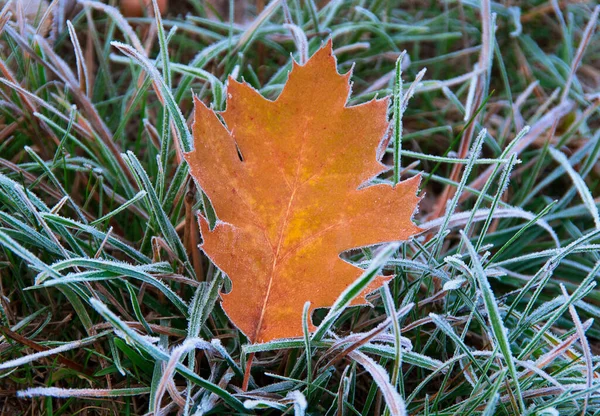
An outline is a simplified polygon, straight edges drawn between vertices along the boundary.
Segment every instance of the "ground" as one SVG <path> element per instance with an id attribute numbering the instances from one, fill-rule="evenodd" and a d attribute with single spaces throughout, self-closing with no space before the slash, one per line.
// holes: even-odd
<path id="1" fill-rule="evenodd" d="M 139 17 L 121 16 L 118 3 L 11 1 L 0 12 L 0 404 L 2 414 L 245 414 L 384 414 L 437 415 L 598 414 L 599 408 L 600 293 L 595 285 L 600 271 L 600 71 L 599 6 L 587 1 L 464 2 L 388 1 L 248 1 L 230 2 L 172 1 L 159 19 L 148 6 Z M 390 129 L 382 139 L 381 160 L 388 168 L 370 183 L 389 183 L 421 174 L 420 203 L 414 220 L 425 232 L 397 246 L 387 244 L 346 251 L 340 257 L 370 273 L 394 276 L 389 286 L 368 296 L 374 307 L 341 307 L 335 320 L 322 308 L 313 315 L 319 335 L 252 345 L 221 308 L 219 292 L 230 292 L 232 282 L 198 247 L 202 240 L 196 220 L 198 211 L 214 220 L 220 215 L 190 176 L 182 155 L 192 124 L 194 96 L 215 110 L 224 110 L 231 78 L 248 83 L 268 99 L 277 98 L 293 65 L 331 39 L 339 73 L 353 72 L 349 106 L 390 95 Z"/>

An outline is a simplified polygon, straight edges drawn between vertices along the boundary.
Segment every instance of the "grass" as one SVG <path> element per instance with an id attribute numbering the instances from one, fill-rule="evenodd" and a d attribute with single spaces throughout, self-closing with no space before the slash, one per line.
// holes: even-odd
<path id="1" fill-rule="evenodd" d="M 600 274 L 600 72 L 600 36 L 596 30 L 600 8 L 591 2 L 528 1 L 509 8 L 506 2 L 411 2 L 400 6 L 384 1 L 274 1 L 263 7 L 248 4 L 245 13 L 216 15 L 200 0 L 174 2 L 169 15 L 124 19 L 115 8 L 87 0 L 71 11 L 55 1 L 53 13 L 25 18 L 10 2 L 0 13 L 0 395 L 4 414 L 167 414 L 484 415 L 599 415 L 600 292 L 595 283 Z M 219 305 L 218 291 L 229 291 L 230 281 L 195 248 L 201 239 L 193 217 L 198 209 L 215 218 L 204 194 L 193 185 L 180 153 L 191 149 L 190 122 L 193 95 L 223 110 L 228 76 L 247 81 L 269 99 L 280 93 L 293 59 L 301 61 L 332 37 L 341 73 L 353 68 L 351 105 L 393 94 L 390 118 L 394 127 L 383 160 L 391 169 L 378 181 L 394 182 L 422 173 L 422 200 L 416 222 L 428 231 L 409 242 L 347 253 L 346 258 L 366 271 L 331 311 L 316 311 L 319 330 L 312 336 L 251 346 L 230 323 Z M 346 308 L 354 293 L 381 268 L 396 276 L 390 286 L 372 295 L 374 308 Z M 248 391 L 241 390 L 248 357 L 254 357 Z"/>

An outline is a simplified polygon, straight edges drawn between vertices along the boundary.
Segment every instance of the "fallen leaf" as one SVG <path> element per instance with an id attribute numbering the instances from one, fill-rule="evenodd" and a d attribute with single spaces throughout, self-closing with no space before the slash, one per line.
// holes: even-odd
<path id="1" fill-rule="evenodd" d="M 394 186 L 387 184 L 367 185 L 369 180 L 386 169 L 378 160 L 377 153 L 388 126 L 387 116 L 388 98 L 348 107 L 346 102 L 350 92 L 349 74 L 339 75 L 330 41 L 302 66 L 295 62 L 283 91 L 275 102 L 265 99 L 248 84 L 229 79 L 227 110 L 219 113 L 225 124 L 199 100 L 195 100 L 194 142 L 195 150 L 185 155 L 193 176 L 209 198 L 219 219 L 212 231 L 205 217 L 199 217 L 204 252 L 232 281 L 232 292 L 222 295 L 222 307 L 232 321 L 253 343 L 302 336 L 302 313 L 305 302 L 310 301 L 312 310 L 331 306 L 338 297 L 363 271 L 338 257 L 345 250 L 386 242 L 405 240 L 421 230 L 410 221 L 419 199 L 416 195 L 420 178 L 415 177 Z M 365 295 L 381 286 L 389 277 L 379 276 L 352 304 L 368 304 Z"/>

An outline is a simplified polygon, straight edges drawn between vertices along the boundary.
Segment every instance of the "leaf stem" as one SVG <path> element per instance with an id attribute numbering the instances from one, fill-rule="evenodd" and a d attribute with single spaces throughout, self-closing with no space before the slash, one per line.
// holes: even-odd
<path id="1" fill-rule="evenodd" d="M 247 391 L 251 374 L 252 361 L 253 361 L 255 354 L 256 353 L 252 352 L 248 355 L 247 359 L 242 386 L 242 390 L 245 392 Z"/>

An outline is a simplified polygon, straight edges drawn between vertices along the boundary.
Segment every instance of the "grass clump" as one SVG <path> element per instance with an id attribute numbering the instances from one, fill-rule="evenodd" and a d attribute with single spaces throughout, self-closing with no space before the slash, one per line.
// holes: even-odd
<path id="1" fill-rule="evenodd" d="M 176 2 L 164 17 L 123 18 L 115 7 L 83 0 L 70 9 L 61 2 L 31 15 L 11 1 L 0 11 L 0 395 L 7 413 L 57 415 L 91 411 L 101 414 L 385 414 L 436 415 L 596 414 L 600 409 L 598 374 L 600 239 L 599 193 L 600 124 L 598 7 L 591 2 L 527 2 L 511 8 L 500 2 L 415 2 L 397 7 L 390 2 L 331 1 L 241 2 L 223 13 L 201 1 Z M 191 149 L 189 126 L 193 95 L 223 110 L 228 76 L 245 80 L 270 99 L 278 96 L 294 58 L 299 62 L 332 37 L 341 73 L 353 67 L 353 105 L 384 94 L 395 96 L 390 113 L 394 129 L 383 159 L 391 171 L 378 180 L 394 182 L 422 172 L 424 197 L 415 220 L 428 231 L 409 243 L 349 252 L 345 258 L 371 272 L 381 268 L 396 276 L 389 287 L 373 295 L 374 308 L 339 308 L 334 315 L 319 310 L 315 319 L 326 322 L 316 336 L 252 346 L 230 323 L 218 304 L 218 293 L 231 284 L 196 248 L 200 240 L 194 216 L 198 209 L 211 213 L 205 197 L 191 180 L 181 152 Z M 247 357 L 255 356 L 248 391 L 241 389 Z"/>

